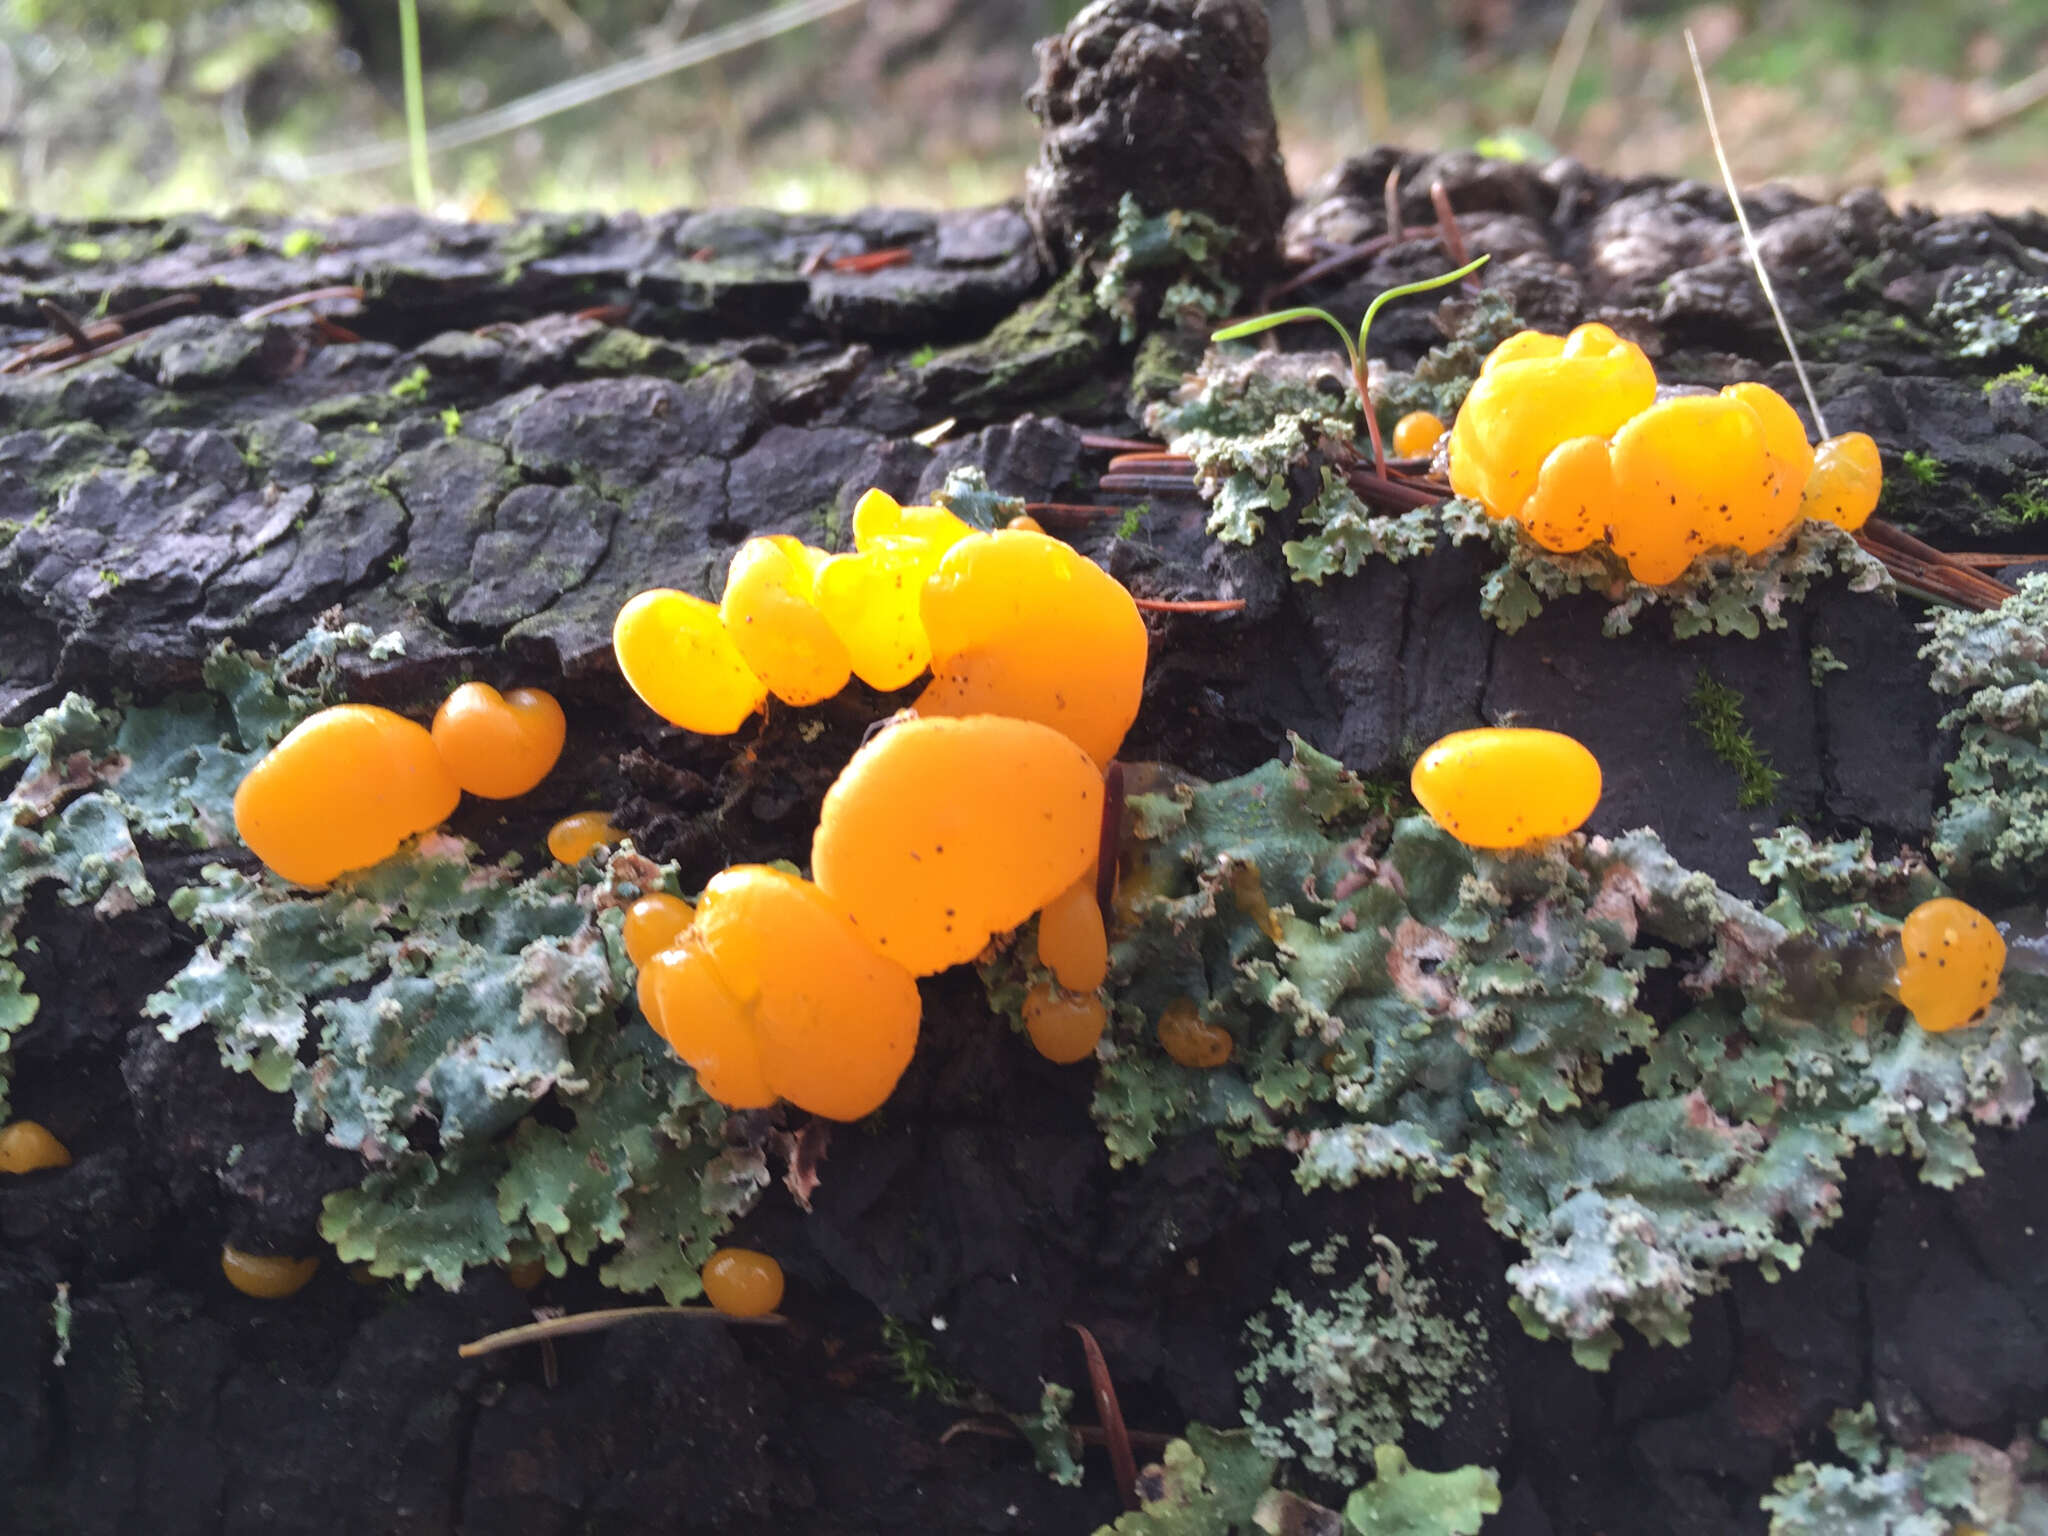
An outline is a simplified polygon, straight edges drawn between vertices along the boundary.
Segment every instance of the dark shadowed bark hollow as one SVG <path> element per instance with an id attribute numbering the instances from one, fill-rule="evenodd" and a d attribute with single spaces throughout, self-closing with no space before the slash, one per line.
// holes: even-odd
<path id="1" fill-rule="evenodd" d="M 899 703 L 857 689 L 718 742 L 661 730 L 615 674 L 609 623 L 624 598 L 655 584 L 714 594 L 733 548 L 760 532 L 834 538 L 864 488 L 924 497 L 962 465 L 1028 502 L 1091 502 L 1107 456 L 1083 434 L 1135 435 L 1133 367 L 1158 354 L 1054 284 L 1071 253 L 1110 230 L 1121 194 L 1240 226 L 1245 312 L 1293 267 L 1384 232 L 1384 184 L 1398 165 L 1407 234 L 1306 292 L 1343 316 L 1380 288 L 1445 266 L 1428 191 L 1437 180 L 1525 319 L 1555 330 L 1597 316 L 1644 342 L 1669 380 L 1793 384 L 1719 189 L 1379 149 L 1286 206 L 1269 106 L 1249 88 L 1265 46 L 1259 7 L 1213 0 L 1103 0 L 1042 54 L 1046 148 L 1025 208 L 798 217 L 724 209 L 455 226 L 400 213 L 297 225 L 194 217 L 87 227 L 12 215 L 0 229 L 0 319 L 14 348 L 50 334 L 43 302 L 87 318 L 189 296 L 130 345 L 81 366 L 0 374 L 0 720 L 19 722 L 68 690 L 153 699 L 190 684 L 219 640 L 274 650 L 330 609 L 406 639 L 403 657 L 352 661 L 351 694 L 424 716 L 456 677 L 554 687 L 570 711 L 569 755 L 539 792 L 505 807 L 465 806 L 454 827 L 492 850 L 531 849 L 555 815 L 606 804 L 692 887 L 736 859 L 803 858 L 821 794 L 868 724 Z M 899 1386 L 877 1331 L 883 1313 L 930 1325 L 935 1363 L 1021 1412 L 1048 1378 L 1087 1390 L 1070 1320 L 1094 1331 L 1134 1429 L 1236 1424 L 1242 1322 L 1272 1296 L 1289 1243 L 1337 1228 L 1430 1238 L 1494 1341 L 1446 1422 L 1408 1441 L 1417 1464 L 1501 1470 L 1500 1536 L 1762 1532 L 1768 1481 L 1820 1445 L 1830 1412 L 1876 1398 L 1898 1421 L 2002 1442 L 2048 1409 L 2047 1126 L 1979 1133 L 1986 1177 L 1942 1195 L 1892 1160 L 1854 1164 L 1841 1220 L 1775 1285 L 1748 1270 L 1697 1307 L 1688 1347 L 1629 1346 L 1598 1376 L 1509 1317 L 1503 1273 L 1516 1256 L 1457 1188 L 1417 1203 L 1400 1183 L 1304 1196 L 1272 1155 L 1230 1163 L 1206 1135 L 1114 1172 L 1088 1115 L 1088 1072 L 1043 1064 L 992 1016 L 970 973 L 930 981 L 919 1058 L 884 1115 L 834 1136 L 808 1216 L 777 1187 L 739 1230 L 790 1271 L 786 1331 L 644 1326 L 560 1343 L 554 1385 L 534 1351 L 458 1360 L 457 1344 L 551 1306 L 614 1303 L 584 1269 L 530 1297 L 487 1270 L 456 1293 L 358 1284 L 332 1259 L 295 1300 L 255 1305 L 221 1284 L 219 1243 L 310 1252 L 320 1197 L 361 1178 L 358 1159 L 292 1131 L 288 1101 L 222 1069 L 204 1032 L 169 1045 L 137 1011 L 193 942 L 161 906 L 107 919 L 33 898 L 20 963 L 45 1007 L 16 1043 L 15 1112 L 49 1123 L 78 1155 L 64 1172 L 0 1181 L 0 1529 L 12 1533 L 398 1533 L 1090 1531 L 1120 1507 L 1099 1450 L 1080 1490 L 1047 1482 L 1017 1442 L 941 1434 L 957 1413 Z M 1161 495 L 1133 538 L 1113 514 L 1074 529 L 1074 541 L 1143 596 L 1245 598 L 1239 615 L 1158 617 L 1144 712 L 1124 754 L 1220 778 L 1276 756 L 1291 729 L 1363 772 L 1391 766 L 1441 732 L 1517 715 L 1581 735 L 1608 768 L 1598 832 L 1654 824 L 1680 859 L 1744 890 L 1752 839 L 1782 822 L 1924 844 L 1949 751 L 1917 652 L 1922 606 L 1824 589 L 1763 637 L 1676 641 L 1660 616 L 1611 641 L 1590 599 L 1563 600 L 1511 637 L 1478 614 L 1479 563 L 1457 550 L 1312 587 L 1288 581 L 1277 528 L 1252 549 L 1212 543 L 1193 496 Z M 1751 206 L 1834 431 L 1871 431 L 1895 473 L 1886 515 L 1943 547 L 2018 551 L 2042 539 L 2017 511 L 2048 477 L 2048 409 L 1986 381 L 2024 359 L 2029 331 L 1971 295 L 2041 304 L 2048 219 L 1897 212 L 1872 192 L 1820 204 L 1766 188 Z M 1783 781 L 1774 805 L 1751 810 L 1688 719 L 1701 669 L 1736 688 Z M 1438 338 L 1427 301 L 1388 311 L 1374 350 L 1400 368 Z M 59 1282 L 69 1286 L 69 1357 L 54 1365 L 49 1316 Z M 272 301 L 339 284 L 363 294 L 244 318 Z M 145 849 L 160 890 L 185 882 L 197 860 Z M 1896 472 L 1907 449 L 1939 461 L 1938 480 Z M 1816 678 L 1816 645 L 1848 670 Z M 834 261 L 902 249 L 893 266 Z M 936 448 L 912 434 L 954 417 Z"/>

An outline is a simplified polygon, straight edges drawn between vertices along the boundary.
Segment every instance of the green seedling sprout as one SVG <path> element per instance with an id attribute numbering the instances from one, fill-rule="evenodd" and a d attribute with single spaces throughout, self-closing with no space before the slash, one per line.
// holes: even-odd
<path id="1" fill-rule="evenodd" d="M 1327 311 L 1316 307 L 1298 307 L 1258 317 L 1213 332 L 1211 340 L 1217 342 L 1241 339 L 1299 320 L 1319 319 L 1336 330 L 1343 342 L 1373 448 L 1376 471 L 1384 477 L 1387 471 L 1386 457 L 1376 414 L 1371 404 L 1367 378 L 1367 345 L 1370 327 L 1380 308 L 1395 299 L 1441 288 L 1472 274 L 1490 258 L 1484 254 L 1457 270 L 1419 281 L 1390 288 L 1377 295 L 1367 307 L 1354 342 L 1347 327 Z"/>
<path id="2" fill-rule="evenodd" d="M 432 211 L 433 195 L 428 153 L 417 0 L 398 0 L 411 175 L 415 201 L 423 211 Z"/>

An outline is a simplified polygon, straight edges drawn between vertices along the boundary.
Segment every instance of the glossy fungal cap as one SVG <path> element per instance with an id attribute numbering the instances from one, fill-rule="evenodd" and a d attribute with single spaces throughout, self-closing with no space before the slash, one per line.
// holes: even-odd
<path id="1" fill-rule="evenodd" d="M 1642 350 L 1599 324 L 1578 327 L 1551 353 L 1552 337 L 1518 345 L 1513 336 L 1496 349 L 1460 409 L 1451 430 L 1450 471 L 1453 491 L 1478 500 L 1494 518 L 1515 518 L 1534 489 L 1542 463 L 1559 444 L 1576 437 L 1608 437 L 1655 401 L 1655 373 Z"/>
<path id="2" fill-rule="evenodd" d="M 461 795 L 427 728 L 377 706 L 345 704 L 318 711 L 287 734 L 241 781 L 234 798 L 236 829 L 244 842 L 274 873 L 299 884 L 321 886 L 350 871 L 368 868 L 393 854 L 406 839 L 440 824 L 455 808 Z"/>
<path id="3" fill-rule="evenodd" d="M 1766 457 L 1774 473 L 1770 504 L 1755 532 L 1770 535 L 1754 548 L 1740 544 L 1748 553 L 1758 553 L 1780 541 L 1800 519 L 1802 495 L 1814 467 L 1815 451 L 1807 439 L 1805 426 L 1792 405 L 1778 392 L 1761 383 L 1745 382 L 1725 387 L 1721 395 L 1741 401 L 1755 411 L 1763 432 Z"/>
<path id="4" fill-rule="evenodd" d="M 1428 411 L 1413 411 L 1405 414 L 1397 421 L 1391 435 L 1391 446 L 1397 456 L 1410 458 L 1428 456 L 1447 429 L 1442 419 Z"/>
<path id="5" fill-rule="evenodd" d="M 436 747 L 460 789 L 483 798 L 506 799 L 525 794 L 537 786 L 557 762 L 565 742 L 566 724 L 562 708 L 550 693 L 534 689 L 515 689 L 504 696 L 487 684 L 472 681 L 456 688 L 437 710 L 430 730 Z"/>
<path id="6" fill-rule="evenodd" d="M 1595 809 L 1601 795 L 1601 770 L 1591 751 L 1571 737 L 1551 731 L 1514 728 L 1483 728 L 1452 733 L 1430 746 L 1415 763 L 1410 783 L 1418 801 L 1437 825 L 1468 846 L 1495 850 L 1515 848 L 1536 840 L 1562 836 L 1579 828 Z"/>
<path id="7" fill-rule="evenodd" d="M 1922 1030 L 1941 1032 L 1979 1023 L 2000 990 L 2007 945 L 1993 923 L 1979 911 L 1954 898 L 1937 898 L 1918 905 L 1905 919 L 1900 936 L 1901 958 L 1897 973 L 1898 994 Z"/>
<path id="8" fill-rule="evenodd" d="M 699 1273 L 707 1301 L 719 1312 L 736 1317 L 757 1317 L 775 1312 L 784 1295 L 784 1274 L 778 1262 L 771 1256 L 752 1250 L 724 1247 L 715 1252 Z"/>
<path id="9" fill-rule="evenodd" d="M 253 1298 L 269 1300 L 286 1298 L 298 1292 L 311 1280 L 319 1265 L 318 1256 L 299 1258 L 249 1253 L 230 1245 L 224 1245 L 220 1262 L 224 1276 L 235 1289 Z"/>
<path id="10" fill-rule="evenodd" d="M 1615 498 L 1615 486 L 1608 441 L 1600 437 L 1578 437 L 1560 444 L 1544 459 L 1535 489 L 1517 517 L 1536 544 L 1551 552 L 1568 553 L 1582 550 L 1605 536 L 1607 518 Z"/>
<path id="11" fill-rule="evenodd" d="M 695 912 L 689 902 L 671 894 L 656 892 L 639 897 L 626 908 L 622 928 L 622 939 L 629 958 L 636 968 L 644 968 L 657 953 L 669 947 L 690 924 Z"/>
<path id="12" fill-rule="evenodd" d="M 641 972 L 638 985 L 643 1015 L 693 1070 L 705 1092 L 730 1109 L 768 1108 L 778 1098 L 763 1072 L 753 1009 L 735 997 L 718 964 L 692 929 L 651 958 Z"/>
<path id="13" fill-rule="evenodd" d="M 1610 521 L 1610 540 L 1638 582 L 1666 585 L 1681 576 L 1694 558 L 1716 547 L 1749 548 L 1780 513 L 1771 493 L 1776 475 L 1766 453 L 1763 427 L 1755 410 L 1738 399 L 1720 395 L 1678 397 L 1662 401 L 1628 422 L 1614 436 L 1610 455 L 1617 490 Z"/>
<path id="14" fill-rule="evenodd" d="M 572 865 L 579 863 L 598 847 L 616 843 L 623 835 L 611 822 L 607 813 L 600 811 L 585 811 L 571 814 L 554 823 L 547 833 L 546 844 L 552 857 L 563 864 Z"/>
<path id="15" fill-rule="evenodd" d="M 1013 929 L 1080 879 L 1094 865 L 1100 844 L 1103 776 L 1088 755 L 1056 730 L 1028 720 L 981 714 L 964 718 L 910 719 L 887 728 L 857 752 L 825 795 L 811 853 L 817 884 L 849 913 L 862 938 L 915 975 L 928 975 L 976 957 L 992 935 Z"/>
<path id="16" fill-rule="evenodd" d="M 1227 1029 L 1202 1019 L 1197 1006 L 1190 998 L 1182 997 L 1167 1005 L 1156 1024 L 1156 1034 L 1165 1053 L 1179 1065 L 1192 1069 L 1211 1070 L 1226 1064 L 1234 1052 L 1234 1039 Z"/>
<path id="17" fill-rule="evenodd" d="M 1874 440 L 1862 432 L 1851 432 L 1826 439 L 1815 449 L 1813 472 L 1807 482 L 1800 512 L 1807 518 L 1830 522 L 1852 532 L 1862 528 L 1874 510 L 1882 489 L 1882 463 Z"/>
<path id="18" fill-rule="evenodd" d="M 813 704 L 838 694 L 852 674 L 848 649 L 812 600 L 817 569 L 830 556 L 786 537 L 751 537 L 740 548 L 730 564 L 719 612 L 726 630 L 748 667 L 775 696 L 796 707 Z"/>
<path id="19" fill-rule="evenodd" d="M 72 1161 L 71 1153 L 58 1138 L 40 1123 L 30 1120 L 16 1120 L 0 1128 L 0 1174 L 18 1175 L 42 1170 L 69 1167 Z"/>
<path id="20" fill-rule="evenodd" d="M 634 595 L 619 611 L 613 629 L 614 652 L 623 676 L 641 700 L 669 723 L 702 735 L 730 735 L 766 701 L 767 688 L 749 667 L 723 625 L 718 607 L 692 595 L 668 589 L 654 589 Z"/>
<path id="21" fill-rule="evenodd" d="M 954 716 L 990 714 L 1037 722 L 1065 733 L 1105 768 L 1137 716 L 1149 643 L 1143 621 L 1129 592 L 1100 568 L 1056 539 L 1034 533 L 1006 531 L 960 541 L 949 551 L 923 590 L 922 613 L 931 648 L 933 679 L 916 702 L 919 714 Z"/>
<path id="22" fill-rule="evenodd" d="M 935 556 L 942 556 L 952 545 L 976 533 L 974 527 L 944 508 L 926 505 L 903 506 L 884 491 L 871 488 L 856 504 L 851 521 L 856 550 L 864 552 L 879 542 L 906 541 L 926 546 Z"/>
<path id="23" fill-rule="evenodd" d="M 923 588 L 940 563 L 942 552 L 923 542 L 909 539 L 873 539 L 859 553 L 834 556 L 819 569 L 814 596 L 818 610 L 846 648 L 853 672 L 869 685 L 885 692 L 902 688 L 923 673 L 930 663 L 931 650 L 922 615 Z"/>
<path id="24" fill-rule="evenodd" d="M 1077 994 L 1038 982 L 1027 991 L 1022 1011 L 1026 1030 L 1034 1048 L 1047 1060 L 1063 1065 L 1078 1062 L 1093 1054 L 1106 1025 L 1106 1011 L 1102 1000 L 1092 993 Z"/>
<path id="25" fill-rule="evenodd" d="M 1108 969 L 1107 938 L 1097 892 L 1096 870 L 1091 868 L 1038 913 L 1037 952 L 1039 962 L 1053 972 L 1061 987 L 1072 993 L 1091 993 L 1103 985 Z"/>
<path id="26" fill-rule="evenodd" d="M 714 877 L 701 896 L 694 930 L 739 1007 L 750 1013 L 765 1085 L 801 1108 L 832 1119 L 853 1120 L 875 1111 L 886 1100 L 914 1053 L 922 1006 L 914 978 L 901 964 L 870 947 L 838 901 L 809 881 L 763 866 L 737 866 Z M 661 1010 L 680 1052 L 690 1025 L 665 993 Z"/>

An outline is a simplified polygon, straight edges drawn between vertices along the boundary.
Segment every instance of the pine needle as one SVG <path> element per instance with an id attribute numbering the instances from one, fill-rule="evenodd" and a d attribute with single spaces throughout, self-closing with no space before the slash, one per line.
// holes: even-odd
<path id="1" fill-rule="evenodd" d="M 1786 347 L 1815 422 L 1818 438 L 1829 437 L 1826 420 L 1761 256 L 1719 132 L 1700 55 L 1692 32 L 1688 27 L 1684 35 L 1710 138 L 1724 183 L 1740 225 L 1748 255 Z"/>

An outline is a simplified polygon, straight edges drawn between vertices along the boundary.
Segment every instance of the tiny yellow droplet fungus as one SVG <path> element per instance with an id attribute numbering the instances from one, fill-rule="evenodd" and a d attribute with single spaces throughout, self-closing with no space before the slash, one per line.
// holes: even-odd
<path id="1" fill-rule="evenodd" d="M 1601 770 L 1592 753 L 1574 738 L 1552 731 L 1512 728 L 1488 728 L 1455 732 L 1434 743 L 1417 760 L 1410 779 L 1415 797 L 1437 825 L 1468 846 L 1501 851 L 1570 833 L 1582 825 L 1598 804 L 1602 788 Z"/>
<path id="2" fill-rule="evenodd" d="M 1801 512 L 1808 518 L 1830 522 L 1852 532 L 1862 528 L 1874 511 L 1882 490 L 1882 463 L 1876 444 L 1866 433 L 1852 432 L 1826 439 L 1815 449 L 1812 474 L 1806 484 Z"/>
<path id="3" fill-rule="evenodd" d="M 780 1264 L 771 1256 L 749 1249 L 723 1248 L 716 1251 L 699 1272 L 707 1301 L 719 1312 L 736 1317 L 758 1317 L 773 1313 L 782 1301 L 786 1282 Z"/>
<path id="4" fill-rule="evenodd" d="M 230 1245 L 224 1245 L 221 1254 L 221 1268 L 228 1282 L 237 1290 L 253 1298 L 271 1300 L 287 1298 L 300 1290 L 311 1280 L 319 1265 L 318 1257 L 293 1258 L 286 1256 L 252 1254 Z"/>
<path id="5" fill-rule="evenodd" d="M 472 681 L 455 689 L 437 710 L 431 729 L 434 743 L 455 782 L 463 791 L 489 799 L 512 799 L 535 788 L 553 768 L 565 743 L 566 721 L 559 703 L 547 691 L 517 688 L 504 695 L 488 685 Z"/>
<path id="6" fill-rule="evenodd" d="M 322 887 L 342 874 L 372 866 L 393 854 L 406 839 L 436 826 L 455 810 L 461 792 L 427 729 L 384 708 L 346 703 L 316 712 L 284 737 L 241 781 L 234 798 L 235 827 L 245 843 L 265 865 L 288 881 Z"/>
<path id="7" fill-rule="evenodd" d="M 58 1169 L 70 1166 L 72 1159 L 70 1152 L 58 1138 L 38 1121 L 15 1120 L 0 1129 L 0 1174 L 16 1175 L 49 1169 Z"/>
<path id="8" fill-rule="evenodd" d="M 2007 947 L 1996 926 L 1982 912 L 1954 898 L 1935 898 L 1916 906 L 1902 924 L 1896 984 L 1899 997 L 1922 1030 L 1942 1032 L 1979 1023 L 2000 991 Z"/>
<path id="9" fill-rule="evenodd" d="M 1046 1060 L 1063 1065 L 1078 1062 L 1092 1055 L 1105 1029 L 1106 1011 L 1102 1000 L 1092 993 L 1078 994 L 1040 983 L 1032 986 L 1027 992 L 1023 1007 L 1024 1024 L 1033 1046 Z"/>
<path id="10" fill-rule="evenodd" d="M 1203 1019 L 1193 999 L 1183 997 L 1175 1000 L 1164 1009 L 1156 1025 L 1156 1033 L 1162 1047 L 1170 1058 L 1183 1067 L 1198 1070 L 1212 1070 L 1228 1063 L 1234 1051 L 1234 1039 L 1227 1029 Z"/>
<path id="11" fill-rule="evenodd" d="M 1407 458 L 1419 458 L 1430 454 L 1447 429 L 1442 419 L 1427 411 L 1412 411 L 1401 416 L 1393 428 L 1391 446 L 1396 456 Z"/>
<path id="12" fill-rule="evenodd" d="M 671 894 L 655 892 L 639 897 L 626 908 L 622 930 L 622 939 L 629 958 L 636 968 L 644 968 L 655 955 L 672 944 L 694 918 L 694 910 L 689 902 Z"/>
<path id="13" fill-rule="evenodd" d="M 610 820 L 607 813 L 600 811 L 585 811 L 571 814 L 554 823 L 548 831 L 546 841 L 550 854 L 561 863 L 572 865 L 579 863 L 598 847 L 615 843 L 623 836 Z"/>

